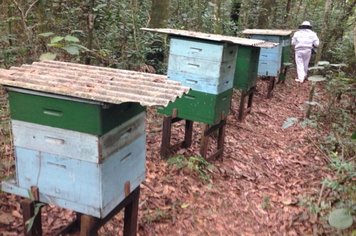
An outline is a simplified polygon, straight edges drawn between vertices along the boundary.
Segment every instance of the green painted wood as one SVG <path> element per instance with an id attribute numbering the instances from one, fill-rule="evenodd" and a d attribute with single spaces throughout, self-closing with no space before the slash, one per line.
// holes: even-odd
<path id="1" fill-rule="evenodd" d="M 197 91 L 191 89 L 188 94 L 184 94 L 181 98 L 179 98 L 174 102 L 170 102 L 166 108 L 161 107 L 157 109 L 159 113 L 167 115 L 173 115 L 173 109 L 177 109 L 177 117 L 188 120 L 210 124 L 215 124 L 222 120 L 221 119 L 229 114 L 230 108 L 233 89 L 230 89 L 222 93 L 216 95 Z"/>
<path id="2" fill-rule="evenodd" d="M 66 99 L 62 99 L 48 96 L 37 95 L 24 93 L 13 91 L 9 91 L 9 98 L 11 117 L 12 119 L 60 128 L 96 135 L 101 135 L 121 124 L 144 110 L 144 108 L 137 103 L 125 103 L 117 105 L 107 105 L 83 102 L 78 100 L 74 101 Z"/>
<path id="3" fill-rule="evenodd" d="M 290 59 L 291 53 L 291 47 L 290 45 L 288 46 L 284 46 L 282 49 L 282 63 L 290 63 L 291 61 L 291 57 Z"/>
<path id="4" fill-rule="evenodd" d="M 255 47 L 243 46 L 239 46 L 238 51 L 236 63 L 236 66 L 234 78 L 234 88 L 241 89 L 239 90 L 247 91 L 252 87 L 256 85 L 258 68 L 260 49 L 261 48 Z"/>

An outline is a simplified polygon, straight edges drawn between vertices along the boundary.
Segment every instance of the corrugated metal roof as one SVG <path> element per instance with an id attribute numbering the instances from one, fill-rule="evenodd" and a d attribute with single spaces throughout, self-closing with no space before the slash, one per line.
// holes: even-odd
<path id="1" fill-rule="evenodd" d="M 267 42 L 262 40 L 243 38 L 238 37 L 221 35 L 217 34 L 210 34 L 206 33 L 198 32 L 183 30 L 169 29 L 159 28 L 155 29 L 149 28 L 141 28 L 141 30 L 163 33 L 170 35 L 185 36 L 183 37 L 197 38 L 207 40 L 220 42 L 224 42 L 248 46 L 261 47 L 266 48 L 270 48 L 274 47 L 278 45 L 278 43 Z"/>
<path id="2" fill-rule="evenodd" d="M 93 66 L 65 62 L 53 61 L 43 61 L 41 62 L 36 62 L 30 65 L 23 65 L 20 67 L 12 67 L 8 70 L 4 69 L 0 70 L 0 84 L 7 86 L 67 96 L 101 102 L 114 104 L 118 104 L 126 102 L 137 102 L 144 106 L 166 106 L 169 102 L 174 100 L 190 90 L 188 87 L 181 86 L 178 82 L 167 80 L 167 76 L 140 72 Z"/>
<path id="3" fill-rule="evenodd" d="M 242 31 L 243 34 L 262 35 L 271 35 L 282 36 L 286 36 L 291 35 L 293 31 L 291 30 L 272 29 L 271 29 L 246 29 Z"/>

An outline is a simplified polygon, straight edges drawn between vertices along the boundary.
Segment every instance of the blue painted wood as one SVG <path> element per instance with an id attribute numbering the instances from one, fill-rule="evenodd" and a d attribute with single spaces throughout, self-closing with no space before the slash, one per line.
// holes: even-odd
<path id="1" fill-rule="evenodd" d="M 290 37 L 288 36 L 265 35 L 251 35 L 251 38 L 256 39 L 279 43 L 280 44 L 276 47 L 272 48 L 261 48 L 259 60 L 258 71 L 258 75 L 261 76 L 272 76 L 274 77 L 279 76 L 282 64 L 282 51 L 284 47 L 289 47 L 290 45 Z"/>
<path id="2" fill-rule="evenodd" d="M 229 72 L 229 75 L 224 78 L 217 81 L 210 80 L 205 77 L 198 75 L 187 73 L 174 71 L 170 71 L 168 77 L 168 79 L 180 82 L 183 85 L 189 87 L 194 90 L 196 91 L 213 94 L 219 94 L 224 92 L 232 88 L 233 86 L 233 79 L 231 79 L 231 75 Z"/>
<path id="3" fill-rule="evenodd" d="M 38 151 L 91 162 L 99 163 L 116 151 L 130 143 L 145 133 L 145 114 L 143 111 L 141 114 L 137 115 L 101 136 L 98 136 L 80 132 L 36 124 L 22 121 L 12 120 L 12 127 L 15 146 Z"/>
<path id="4" fill-rule="evenodd" d="M 279 75 L 281 64 L 281 62 L 279 61 L 271 61 L 261 60 L 260 62 L 259 60 L 258 71 L 258 75 L 261 76 L 271 76 L 275 77 Z"/>
<path id="5" fill-rule="evenodd" d="M 144 179 L 145 173 L 145 135 L 142 135 L 130 144 L 117 151 L 104 160 L 101 164 L 65 157 L 58 155 L 37 151 L 19 147 L 15 147 L 17 181 L 7 184 L 2 184 L 2 189 L 7 192 L 26 197 L 29 197 L 25 190 L 29 191 L 32 186 L 38 186 L 40 194 L 40 201 L 76 211 L 81 213 L 103 218 L 116 206 L 125 198 L 125 182 L 129 181 L 132 190 L 136 188 Z"/>
<path id="6" fill-rule="evenodd" d="M 237 45 L 232 45 L 221 42 L 217 42 L 181 37 L 172 37 L 170 43 L 170 51 L 167 71 L 168 79 L 181 82 L 182 84 L 191 88 L 199 92 L 214 94 L 219 94 L 232 88 L 233 84 L 237 49 Z"/>
<path id="7" fill-rule="evenodd" d="M 279 51 L 274 51 L 262 50 L 262 52 L 260 52 L 260 56 L 259 59 L 262 60 L 270 60 L 279 61 L 281 57 L 281 54 L 280 56 Z"/>
<path id="8" fill-rule="evenodd" d="M 213 61 L 221 63 L 227 61 L 235 61 L 236 57 L 237 47 L 236 45 L 228 45 L 222 42 L 216 42 L 205 40 L 203 40 L 188 38 L 173 37 L 170 40 L 170 50 L 169 55 L 176 55 L 180 56 L 206 60 Z"/>

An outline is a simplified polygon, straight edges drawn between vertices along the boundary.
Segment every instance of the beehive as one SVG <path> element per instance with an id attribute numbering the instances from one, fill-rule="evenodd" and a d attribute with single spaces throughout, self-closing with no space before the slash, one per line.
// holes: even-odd
<path id="1" fill-rule="evenodd" d="M 158 112 L 162 114 L 169 115 L 176 113 L 179 118 L 201 122 L 208 124 L 216 124 L 229 114 L 231 102 L 232 94 L 232 88 L 226 91 L 217 95 L 191 90 L 186 94 L 185 94 L 174 102 L 169 103 L 167 107 L 158 108 Z M 174 113 L 174 109 L 176 110 Z"/>
<path id="2" fill-rule="evenodd" d="M 244 91 L 248 91 L 248 90 L 256 85 L 258 69 L 259 58 L 259 54 L 261 49 L 258 47 L 244 46 L 240 45 L 238 49 L 238 54 L 236 62 L 236 68 L 234 78 L 234 88 L 239 89 Z"/>
<path id="3" fill-rule="evenodd" d="M 133 190 L 145 179 L 145 112 L 141 105 L 165 105 L 188 90 L 178 84 L 167 81 L 165 77 L 161 76 L 67 63 L 53 62 L 42 62 L 6 70 L 0 70 L 0 83 L 5 85 L 9 93 L 10 107 L 14 140 L 16 164 L 16 178 L 1 183 L 3 191 L 29 198 L 30 189 L 35 186 L 39 191 L 39 201 L 52 204 L 103 219 Z M 146 92 L 137 88 L 147 88 Z"/>
<path id="4" fill-rule="evenodd" d="M 168 79 L 181 82 L 182 84 L 191 88 L 196 91 L 213 94 L 220 94 L 232 88 L 233 84 L 233 77 L 235 69 L 236 54 L 237 50 L 237 45 L 229 44 L 221 42 L 217 42 L 206 40 L 199 40 L 192 38 L 176 37 L 172 37 L 170 41 L 170 47 L 167 73 Z"/>
<path id="5" fill-rule="evenodd" d="M 276 46 L 272 43 L 267 43 L 261 40 L 257 40 L 228 36 L 181 30 L 167 29 L 150 29 L 144 28 L 143 30 L 168 34 L 170 37 L 170 50 L 168 62 L 168 79 L 178 81 L 192 89 L 188 94 L 165 107 L 158 110 L 161 114 L 171 115 L 176 112 L 177 117 L 189 120 L 201 122 L 209 124 L 215 124 L 228 115 L 231 103 L 232 91 L 234 85 L 236 61 L 236 53 L 239 54 L 240 46 L 253 47 L 271 47 Z M 253 64 L 252 61 L 245 61 L 245 65 L 249 63 Z"/>
<path id="6" fill-rule="evenodd" d="M 253 39 L 263 40 L 273 42 L 280 44 L 276 47 L 272 48 L 261 48 L 259 60 L 258 71 L 258 76 L 264 76 L 279 77 L 283 63 L 287 63 L 290 62 L 290 36 L 292 32 L 291 30 L 277 30 L 255 29 L 247 29 L 243 31 L 243 33 L 250 36 Z"/>

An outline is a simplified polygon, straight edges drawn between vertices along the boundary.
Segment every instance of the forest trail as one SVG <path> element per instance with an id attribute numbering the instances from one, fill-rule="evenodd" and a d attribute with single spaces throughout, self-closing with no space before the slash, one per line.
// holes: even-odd
<path id="1" fill-rule="evenodd" d="M 202 181 L 198 175 L 186 169 L 177 169 L 167 164 L 167 160 L 162 160 L 159 155 L 161 136 L 162 117 L 149 109 L 147 117 L 147 170 L 146 179 L 142 187 L 139 210 L 138 235 L 303 235 L 322 234 L 324 229 L 318 222 L 316 217 L 310 214 L 302 202 L 307 202 L 307 196 L 319 196 L 322 178 L 327 175 L 326 160 L 314 142 L 317 134 L 311 128 L 304 128 L 299 124 L 304 118 L 305 110 L 303 110 L 310 91 L 310 82 L 299 84 L 289 77 L 285 84 L 277 84 L 272 99 L 265 99 L 267 82 L 259 81 L 251 113 L 240 124 L 236 119 L 239 101 L 238 92 L 234 93 L 232 112 L 227 119 L 225 146 L 223 161 L 215 161 L 210 173 L 211 178 L 206 182 Z M 1 211 L 13 215 L 13 221 L 6 225 L 0 224 L 1 235 L 15 235 L 22 230 L 19 205 L 16 201 L 17 197 L 1 193 Z M 43 209 L 43 222 L 46 235 L 52 235 L 54 231 L 64 225 L 73 217 L 73 213 L 48 206 Z M 122 214 L 119 214 L 101 229 L 99 235 L 117 235 L 122 229 Z M 199 155 L 200 124 L 194 124 L 193 145 L 188 149 L 183 149 L 178 152 L 186 157 Z M 183 126 L 178 124 L 172 132 L 173 142 L 183 138 Z M 285 121 L 292 116 L 300 121 L 288 128 L 282 128 Z"/>

